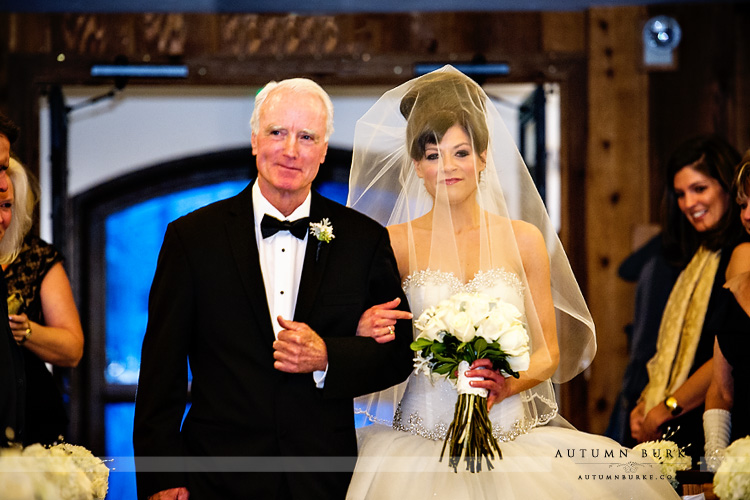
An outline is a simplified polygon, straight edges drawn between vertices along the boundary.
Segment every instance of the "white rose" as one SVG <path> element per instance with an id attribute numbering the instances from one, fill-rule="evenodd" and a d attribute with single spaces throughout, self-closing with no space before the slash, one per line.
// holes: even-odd
<path id="1" fill-rule="evenodd" d="M 520 372 L 528 370 L 530 363 L 530 355 L 528 351 L 520 355 L 516 356 L 511 356 L 507 358 L 510 367 L 513 371 Z"/>
<path id="2" fill-rule="evenodd" d="M 445 323 L 436 316 L 432 316 L 420 327 L 416 327 L 421 331 L 417 338 L 424 338 L 433 341 L 441 342 L 447 329 Z"/>
<path id="3" fill-rule="evenodd" d="M 475 327 L 478 327 L 490 314 L 490 302 L 487 296 L 477 294 L 469 301 L 465 303 L 465 310 L 470 316 Z"/>
<path id="4" fill-rule="evenodd" d="M 454 309 L 453 304 L 446 300 L 444 300 L 434 307 L 434 316 L 440 320 L 447 325 L 449 325 L 451 316 L 455 313 Z"/>
<path id="5" fill-rule="evenodd" d="M 485 320 L 481 322 L 477 330 L 477 336 L 483 337 L 485 339 L 490 343 L 497 341 L 500 337 L 502 332 L 510 328 L 511 326 L 506 317 L 494 309 Z"/>
<path id="6" fill-rule="evenodd" d="M 509 320 L 513 320 L 522 321 L 523 317 L 522 313 L 517 307 L 510 303 L 506 302 L 498 302 L 496 308 L 494 312 L 502 315 Z"/>
<path id="7" fill-rule="evenodd" d="M 470 316 L 465 312 L 459 312 L 451 316 L 450 320 L 447 324 L 449 332 L 462 342 L 467 342 L 473 339 L 475 335 L 475 329 Z"/>
<path id="8" fill-rule="evenodd" d="M 520 322 L 514 322 L 507 328 L 502 331 L 497 341 L 499 344 L 502 351 L 511 356 L 517 356 L 529 351 L 529 343 L 528 336 L 523 326 Z"/>
<path id="9" fill-rule="evenodd" d="M 456 293 L 447 300 L 452 303 L 455 309 L 459 310 L 463 310 L 466 303 L 470 302 L 474 299 L 475 295 L 470 293 L 464 292 Z"/>
<path id="10" fill-rule="evenodd" d="M 430 319 L 431 317 L 435 316 L 436 312 L 434 306 L 424 310 L 414 322 L 414 326 L 416 329 L 421 331 Z"/>

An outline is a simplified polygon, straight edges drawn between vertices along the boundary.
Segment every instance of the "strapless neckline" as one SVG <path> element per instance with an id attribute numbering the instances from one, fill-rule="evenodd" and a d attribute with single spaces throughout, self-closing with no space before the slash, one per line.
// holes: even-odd
<path id="1" fill-rule="evenodd" d="M 523 295 L 525 288 L 519 276 L 512 272 L 508 271 L 503 268 L 495 268 L 487 270 L 480 270 L 466 283 L 462 282 L 453 272 L 449 272 L 438 270 L 426 269 L 416 271 L 405 278 L 402 283 L 402 287 L 406 293 L 411 287 L 420 287 L 429 285 L 448 286 L 452 293 L 481 291 L 491 287 L 500 281 L 509 285 L 517 292 L 519 296 Z"/>

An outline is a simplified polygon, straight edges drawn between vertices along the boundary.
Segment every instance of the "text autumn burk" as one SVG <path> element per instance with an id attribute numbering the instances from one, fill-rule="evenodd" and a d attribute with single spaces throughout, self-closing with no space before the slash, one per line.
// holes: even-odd
<path id="1" fill-rule="evenodd" d="M 660 459 L 682 458 L 686 456 L 683 450 L 680 450 L 676 456 L 672 450 L 668 449 L 662 450 L 656 449 L 646 450 L 648 449 L 637 450 L 633 450 L 625 448 L 613 449 L 577 449 L 569 448 L 565 450 L 558 449 L 554 458 L 616 458 L 629 458 L 630 454 L 635 458 L 648 458 L 650 454 L 653 458 Z"/>

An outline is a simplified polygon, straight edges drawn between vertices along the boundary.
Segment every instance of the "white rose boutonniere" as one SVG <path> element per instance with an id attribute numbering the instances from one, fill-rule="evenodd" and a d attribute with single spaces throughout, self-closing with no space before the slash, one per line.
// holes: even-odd
<path id="1" fill-rule="evenodd" d="M 316 252 L 316 263 L 319 259 L 319 256 L 322 243 L 330 243 L 335 237 L 332 224 L 328 218 L 323 218 L 320 222 L 316 223 L 310 222 L 310 232 L 318 241 Z"/>
<path id="2" fill-rule="evenodd" d="M 310 222 L 310 233 L 316 237 L 320 242 L 330 243 L 335 237 L 333 233 L 333 228 L 331 223 L 328 218 L 323 218 L 321 222 L 315 223 Z"/>

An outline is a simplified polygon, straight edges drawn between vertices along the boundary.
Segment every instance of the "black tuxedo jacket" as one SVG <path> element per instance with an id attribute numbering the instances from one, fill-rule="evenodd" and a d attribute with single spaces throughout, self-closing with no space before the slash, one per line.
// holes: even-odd
<path id="1" fill-rule="evenodd" d="M 387 231 L 369 218 L 313 193 L 310 217 L 313 222 L 330 219 L 335 237 L 330 243 L 319 242 L 312 234 L 308 238 L 294 320 L 309 324 L 326 342 L 329 364 L 324 389 L 316 389 L 312 374 L 287 374 L 274 369 L 272 344 L 275 340 L 256 245 L 251 189 L 250 185 L 237 196 L 209 205 L 171 223 L 166 232 L 149 298 L 149 319 L 143 345 L 134 427 L 134 442 L 139 498 L 173 487 L 188 486 L 192 500 L 204 498 L 275 498 L 281 492 L 293 498 L 343 498 L 357 451 L 352 398 L 402 382 L 409 374 L 412 363 L 410 321 L 398 322 L 395 341 L 380 345 L 372 339 L 354 336 L 361 314 L 371 306 L 401 296 L 403 308 L 407 307 Z M 320 459 L 319 472 L 290 474 L 293 457 L 349 457 L 342 469 L 341 460 Z M 188 473 L 166 473 L 175 463 L 174 457 L 245 457 L 224 463 L 189 460 Z M 180 429 L 186 402 L 188 359 L 192 373 L 192 406 Z M 262 461 L 252 457 L 292 457 Z M 267 465 L 267 473 L 254 473 L 260 465 Z M 206 466 L 210 473 L 196 474 L 195 469 Z M 173 457 L 162 461 L 144 457 Z"/>

